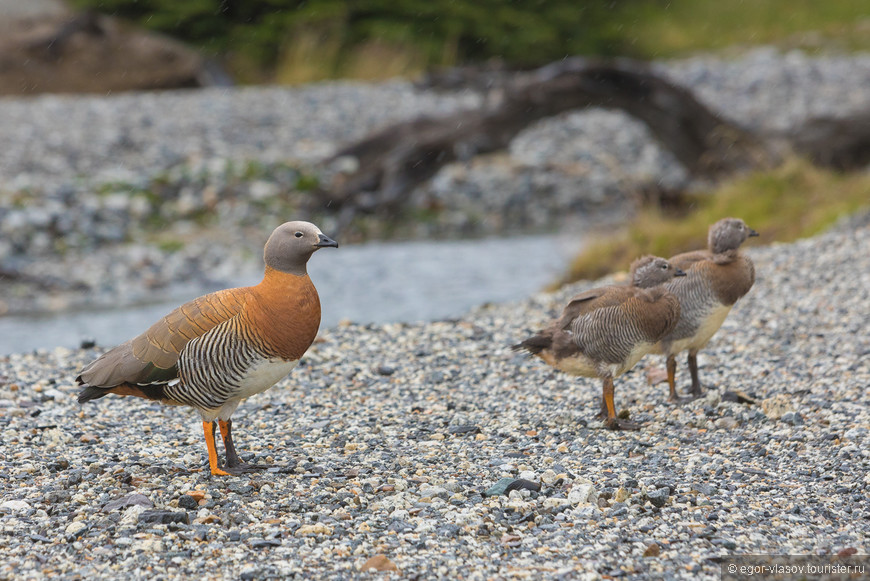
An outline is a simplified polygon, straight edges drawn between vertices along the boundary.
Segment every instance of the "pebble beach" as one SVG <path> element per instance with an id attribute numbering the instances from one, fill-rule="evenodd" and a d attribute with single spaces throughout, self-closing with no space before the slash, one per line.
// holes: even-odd
<path id="1" fill-rule="evenodd" d="M 131 398 L 107 397 L 80 407 L 74 379 L 80 369 L 113 344 L 47 349 L 0 356 L 0 579 L 354 579 L 374 576 L 415 579 L 718 579 L 728 557 L 749 554 L 867 555 L 870 529 L 870 331 L 870 214 L 864 212 L 809 240 L 745 248 L 756 264 L 757 280 L 698 359 L 705 397 L 679 406 L 668 403 L 662 358 L 649 356 L 616 382 L 616 405 L 642 424 L 641 432 L 610 432 L 596 418 L 602 386 L 595 380 L 569 377 L 509 348 L 557 315 L 570 296 L 623 277 L 583 282 L 509 303 L 482 305 L 454 319 L 415 323 L 360 324 L 347 321 L 324 328 L 298 368 L 274 388 L 244 402 L 234 416 L 235 440 L 243 459 L 273 467 L 244 477 L 211 477 L 198 413 Z M 0 314 L 131 304 L 153 298 L 171 284 L 214 286 L 256 263 L 265 234 L 293 213 L 301 175 L 343 145 L 393 121 L 481 106 L 483 97 L 470 91 L 427 93 L 402 80 L 379 84 L 325 83 L 299 88 L 232 88 L 84 97 L 62 95 L 0 99 L 0 139 L 15 146 L 0 150 L 0 267 L 13 275 L 0 286 Z M 420 238 L 557 229 L 559 216 L 624 214 L 635 186 L 686 187 L 686 173 L 641 124 L 620 113 L 594 109 L 543 120 L 519 134 L 507 152 L 447 166 L 414 194 L 413 203 L 446 209 L 417 232 Z M 846 115 L 870 106 L 870 55 L 815 57 L 761 48 L 731 59 L 700 57 L 654 65 L 662 74 L 691 89 L 712 109 L 760 131 L 776 134 L 815 116 Z M 688 388 L 688 372 L 680 360 L 678 387 Z M 325 215 L 319 225 L 329 234 L 335 222 Z"/>
<path id="2" fill-rule="evenodd" d="M 644 425 L 639 433 L 610 432 L 595 417 L 601 390 L 598 381 L 568 377 L 509 348 L 557 314 L 568 297 L 587 288 L 616 280 L 590 281 L 509 304 L 484 305 L 455 320 L 416 324 L 344 325 L 324 330 L 296 370 L 272 389 L 243 403 L 234 417 L 236 442 L 245 460 L 274 464 L 268 471 L 243 477 L 210 477 L 198 414 L 188 409 L 163 408 L 139 399 L 108 397 L 82 407 L 76 403 L 74 377 L 102 348 L 60 349 L 0 357 L 0 548 L 0 577 L 20 579 L 165 579 L 370 578 L 373 568 L 392 578 L 431 579 L 720 579 L 720 566 L 731 555 L 761 553 L 830 555 L 868 552 L 870 461 L 870 334 L 865 323 L 870 301 L 870 216 L 865 212 L 812 239 L 746 249 L 756 265 L 757 281 L 698 359 L 706 397 L 680 406 L 668 404 L 666 384 L 649 385 L 664 362 L 650 355 L 616 383 L 616 404 Z M 681 360 L 677 386 L 687 389 L 689 377 Z"/>

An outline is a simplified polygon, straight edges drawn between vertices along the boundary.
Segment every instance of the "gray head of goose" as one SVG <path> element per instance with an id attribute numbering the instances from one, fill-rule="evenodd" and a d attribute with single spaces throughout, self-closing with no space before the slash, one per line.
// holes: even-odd
<path id="1" fill-rule="evenodd" d="M 748 227 L 742 219 L 736 218 L 724 218 L 711 225 L 708 232 L 708 247 L 713 254 L 718 254 L 738 249 L 743 242 L 749 237 L 759 236 L 758 232 Z"/>
<path id="2" fill-rule="evenodd" d="M 668 260 L 655 256 L 649 255 L 640 258 L 634 261 L 631 266 L 631 277 L 632 285 L 639 288 L 651 288 L 668 282 L 675 277 L 685 276 L 685 272 L 671 264 Z"/>

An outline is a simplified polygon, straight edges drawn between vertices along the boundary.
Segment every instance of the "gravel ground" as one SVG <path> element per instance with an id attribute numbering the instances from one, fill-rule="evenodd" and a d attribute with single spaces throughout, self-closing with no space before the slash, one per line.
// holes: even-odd
<path id="1" fill-rule="evenodd" d="M 361 569 L 374 556 L 406 578 L 719 578 L 719 561 L 727 555 L 755 553 L 832 554 L 853 549 L 866 555 L 870 518 L 868 497 L 870 342 L 866 321 L 870 296 L 870 213 L 825 234 L 792 244 L 749 249 L 759 272 L 755 288 L 741 301 L 700 359 L 702 379 L 710 389 L 706 398 L 678 408 L 667 403 L 665 385 L 649 386 L 644 369 L 662 362 L 650 357 L 617 382 L 617 403 L 645 425 L 639 433 L 610 433 L 594 419 L 601 387 L 594 381 L 565 376 L 508 349 L 555 314 L 568 296 L 593 284 L 584 282 L 553 295 L 540 294 L 518 303 L 485 306 L 458 320 L 422 324 L 370 326 L 346 325 L 324 332 L 301 366 L 277 387 L 243 404 L 236 416 L 237 444 L 247 454 L 278 467 L 250 477 L 210 478 L 197 414 L 114 397 L 81 408 L 75 403 L 73 377 L 100 349 L 40 352 L 0 358 L 0 476 L 1 578 L 255 579 L 285 577 L 343 579 L 368 576 Z M 491 497 L 481 495 L 504 477 L 540 482 L 540 492 L 522 490 Z M 722 401 L 725 391 L 740 391 L 755 398 L 753 405 Z"/>

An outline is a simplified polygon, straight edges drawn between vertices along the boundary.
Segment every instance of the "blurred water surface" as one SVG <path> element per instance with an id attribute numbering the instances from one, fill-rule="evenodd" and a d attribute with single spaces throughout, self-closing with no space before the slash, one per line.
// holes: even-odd
<path id="1" fill-rule="evenodd" d="M 323 314 L 321 328 L 328 328 L 343 320 L 366 323 L 429 321 L 460 316 L 472 307 L 489 302 L 504 302 L 523 298 L 540 290 L 561 274 L 581 243 L 576 237 L 548 235 L 452 241 L 418 241 L 361 244 L 319 251 L 309 263 L 309 272 L 320 294 Z M 61 346 L 77 348 L 83 339 L 94 339 L 99 346 L 110 347 L 139 334 L 159 318 L 182 303 L 212 289 L 188 290 L 159 303 L 111 309 L 80 310 L 49 315 L 0 317 L 0 355 Z M 236 285 L 256 284 L 262 272 L 235 281 Z"/>

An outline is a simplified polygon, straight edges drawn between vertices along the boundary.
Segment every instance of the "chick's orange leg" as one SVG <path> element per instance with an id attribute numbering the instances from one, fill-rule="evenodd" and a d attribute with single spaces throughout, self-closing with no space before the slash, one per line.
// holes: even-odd
<path id="1" fill-rule="evenodd" d="M 215 442 L 215 422 L 211 422 L 203 421 L 203 427 L 209 458 L 209 463 L 212 476 L 213 475 L 228 475 L 230 474 L 219 467 L 217 452 Z"/>
<path id="2" fill-rule="evenodd" d="M 605 421 L 606 427 L 613 430 L 639 430 L 639 424 L 627 420 L 623 420 L 616 417 L 614 398 L 614 391 L 613 378 L 608 376 L 603 379 L 602 395 L 607 411 L 607 417 Z"/>

